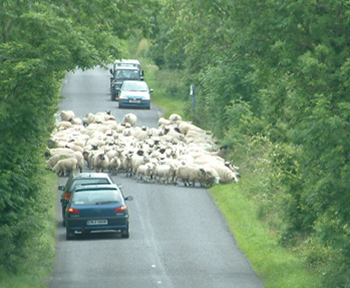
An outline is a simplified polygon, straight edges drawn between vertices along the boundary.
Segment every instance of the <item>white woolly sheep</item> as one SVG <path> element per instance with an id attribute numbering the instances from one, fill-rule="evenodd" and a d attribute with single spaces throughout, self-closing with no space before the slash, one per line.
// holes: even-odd
<path id="1" fill-rule="evenodd" d="M 220 183 L 225 184 L 229 183 L 238 182 L 238 178 L 236 173 L 234 172 L 229 168 L 223 164 L 217 162 L 213 162 L 211 163 L 207 163 L 207 165 L 215 169 L 219 175 L 220 177 Z"/>
<path id="2" fill-rule="evenodd" d="M 117 175 L 119 170 L 121 167 L 121 160 L 116 156 L 117 157 L 110 158 L 110 159 L 108 167 L 109 172 L 114 175 Z"/>
<path id="3" fill-rule="evenodd" d="M 141 179 L 142 180 L 145 182 L 150 182 L 153 177 L 154 171 L 156 166 L 154 163 L 148 162 L 150 163 L 143 164 L 139 166 L 136 172 L 136 180 L 138 183 Z"/>
<path id="4" fill-rule="evenodd" d="M 183 182 L 185 186 L 195 186 L 196 182 L 199 182 L 201 186 L 205 183 L 206 179 L 206 172 L 201 166 L 197 165 L 190 164 L 188 165 L 179 166 L 176 172 L 174 184 L 178 184 L 178 180 L 181 179 Z"/>
<path id="5" fill-rule="evenodd" d="M 108 169 L 109 161 L 108 157 L 104 154 L 106 153 L 99 153 L 94 156 L 94 168 L 96 172 L 103 172 Z"/>
<path id="6" fill-rule="evenodd" d="M 123 122 L 124 124 L 128 123 L 133 127 L 135 126 L 137 121 L 137 117 L 136 115 L 132 113 L 129 113 L 125 115 L 124 116 L 122 120 L 122 124 Z"/>
<path id="7" fill-rule="evenodd" d="M 66 158 L 68 159 L 63 159 L 58 161 L 54 167 L 51 169 L 59 176 L 68 176 L 72 173 L 75 173 L 77 165 L 77 160 L 74 158 Z"/>
<path id="8" fill-rule="evenodd" d="M 75 114 L 74 111 L 70 110 L 62 110 L 60 113 L 61 122 L 62 121 L 71 121 L 75 118 Z"/>
<path id="9" fill-rule="evenodd" d="M 162 183 L 166 184 L 173 183 L 174 181 L 176 170 L 173 166 L 165 164 L 163 165 L 157 165 L 155 169 L 154 176 L 154 182 Z"/>
<path id="10" fill-rule="evenodd" d="M 126 177 L 130 176 L 131 178 L 132 174 L 132 159 L 134 154 L 132 153 L 125 153 L 125 158 L 123 160 L 122 164 L 123 168 L 126 173 Z"/>
<path id="11" fill-rule="evenodd" d="M 175 123 L 179 121 L 182 121 L 182 117 L 180 115 L 176 114 L 172 114 L 169 116 L 169 120 L 173 123 Z"/>
<path id="12" fill-rule="evenodd" d="M 48 168 L 52 169 L 57 163 L 59 161 L 65 159 L 71 158 L 75 158 L 75 155 L 73 154 L 56 154 L 52 156 L 46 161 L 46 163 Z"/>

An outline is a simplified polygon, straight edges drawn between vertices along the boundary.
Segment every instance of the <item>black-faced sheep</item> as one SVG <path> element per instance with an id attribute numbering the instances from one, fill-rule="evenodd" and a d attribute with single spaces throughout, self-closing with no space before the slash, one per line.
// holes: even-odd
<path id="1" fill-rule="evenodd" d="M 94 168 L 96 172 L 103 172 L 108 169 L 109 164 L 109 160 L 105 153 L 103 152 L 104 153 L 99 153 L 94 156 Z"/>
<path id="2" fill-rule="evenodd" d="M 189 164 L 191 165 L 185 165 L 178 167 L 177 171 L 176 172 L 174 184 L 178 184 L 178 180 L 182 180 L 185 186 L 195 186 L 196 182 L 199 182 L 201 186 L 205 183 L 206 179 L 206 172 L 201 166 L 197 165 Z"/>

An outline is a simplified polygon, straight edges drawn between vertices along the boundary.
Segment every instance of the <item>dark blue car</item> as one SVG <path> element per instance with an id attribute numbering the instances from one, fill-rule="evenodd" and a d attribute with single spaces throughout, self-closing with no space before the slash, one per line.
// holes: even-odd
<path id="1" fill-rule="evenodd" d="M 76 232 L 84 234 L 92 233 L 98 231 L 121 232 L 121 238 L 129 238 L 129 215 L 125 200 L 133 200 L 133 196 L 125 197 L 117 185 L 111 184 L 107 185 L 93 185 L 77 187 L 73 192 L 67 206 L 65 218 L 66 230 L 66 239 L 70 240 L 75 238 Z"/>

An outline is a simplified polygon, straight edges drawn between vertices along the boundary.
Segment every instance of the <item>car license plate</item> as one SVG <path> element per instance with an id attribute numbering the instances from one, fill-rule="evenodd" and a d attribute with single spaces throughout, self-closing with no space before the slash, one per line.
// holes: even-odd
<path id="1" fill-rule="evenodd" d="M 140 100 L 129 100 L 129 103 L 133 103 L 138 104 L 140 103 Z"/>
<path id="2" fill-rule="evenodd" d="M 87 221 L 87 225 L 107 225 L 108 223 L 109 222 L 105 219 L 106 220 L 89 220 Z"/>

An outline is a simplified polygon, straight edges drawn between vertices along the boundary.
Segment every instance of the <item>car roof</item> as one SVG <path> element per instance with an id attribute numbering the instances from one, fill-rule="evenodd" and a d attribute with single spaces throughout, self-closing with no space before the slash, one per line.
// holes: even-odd
<path id="1" fill-rule="evenodd" d="M 98 185 L 80 185 L 76 187 L 74 191 L 77 192 L 87 191 L 104 190 L 115 190 L 120 191 L 119 187 L 117 185 L 113 184 L 102 184 Z"/>
<path id="2" fill-rule="evenodd" d="M 140 65 L 140 64 L 139 60 L 133 59 L 120 59 L 122 60 L 117 60 L 113 63 L 129 63 L 136 64 Z"/>
<path id="3" fill-rule="evenodd" d="M 115 71 L 120 70 L 135 70 L 139 71 L 139 68 L 135 66 L 136 67 L 123 66 L 120 66 L 116 67 Z"/>
<path id="4" fill-rule="evenodd" d="M 110 176 L 106 173 L 87 172 L 85 174 L 85 172 L 83 173 L 75 174 L 73 178 L 74 179 L 91 178 L 110 178 Z"/>

